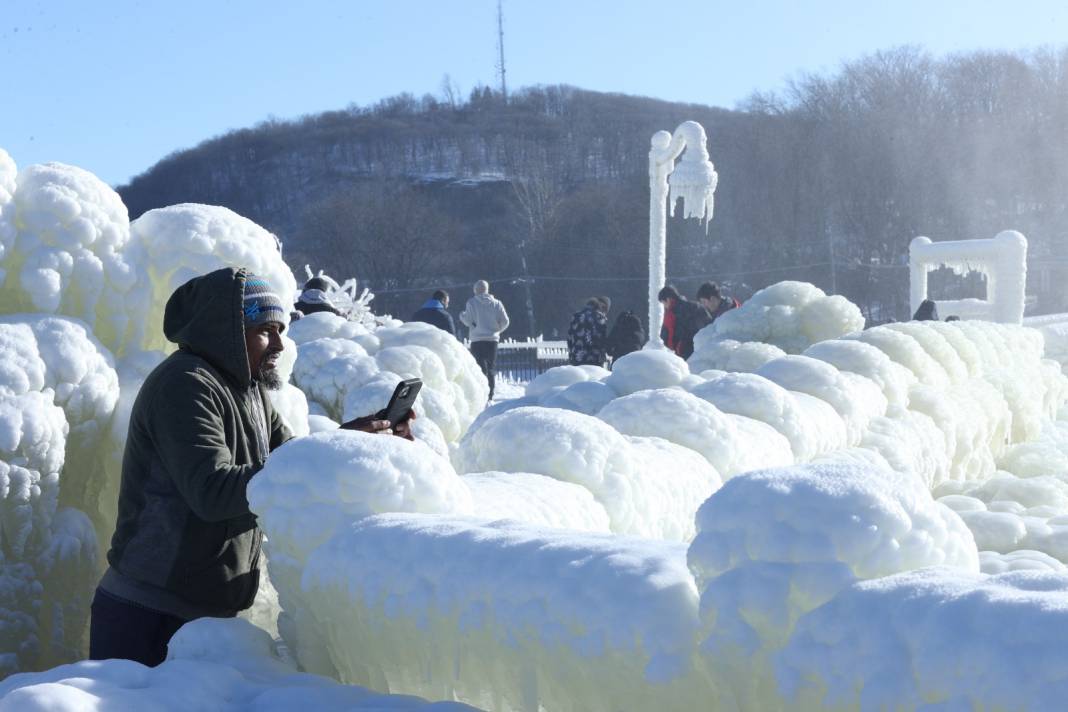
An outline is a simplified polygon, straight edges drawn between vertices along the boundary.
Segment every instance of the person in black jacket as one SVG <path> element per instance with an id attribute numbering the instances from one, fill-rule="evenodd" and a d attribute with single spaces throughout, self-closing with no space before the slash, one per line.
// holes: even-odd
<path id="1" fill-rule="evenodd" d="M 667 347 L 685 360 L 694 352 L 694 337 L 699 330 L 710 323 L 710 316 L 704 308 L 680 295 L 674 286 L 668 285 L 661 289 L 657 296 L 664 308 L 665 314 L 661 331 L 661 338 Z"/>
<path id="2" fill-rule="evenodd" d="M 641 349 L 645 341 L 645 333 L 640 319 L 633 311 L 625 310 L 618 317 L 608 336 L 608 353 L 614 361 L 630 353 Z"/>
<path id="3" fill-rule="evenodd" d="M 439 289 L 433 293 L 432 297 L 423 304 L 412 316 L 410 320 L 428 323 L 455 336 L 455 324 L 452 316 L 447 310 L 449 303 L 449 296 L 447 292 Z"/>
<path id="4" fill-rule="evenodd" d="M 705 282 L 699 288 L 696 295 L 698 303 L 706 310 L 710 318 L 709 323 L 714 322 L 719 316 L 740 305 L 736 299 L 722 295 L 719 285 L 714 282 Z"/>
<path id="5" fill-rule="evenodd" d="M 922 301 L 912 318 L 915 321 L 921 321 L 930 320 L 935 321 L 939 320 L 936 303 L 933 300 L 927 299 Z"/>

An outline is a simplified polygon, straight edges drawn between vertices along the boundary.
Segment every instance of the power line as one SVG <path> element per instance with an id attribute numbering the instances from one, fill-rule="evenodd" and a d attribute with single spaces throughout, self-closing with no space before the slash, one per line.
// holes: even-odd
<path id="1" fill-rule="evenodd" d="M 626 276 L 612 277 L 578 276 L 515 275 L 485 280 L 490 284 L 536 282 L 648 282 L 648 275 L 630 277 Z M 792 265 L 774 268 L 733 272 L 722 272 L 717 270 L 714 275 L 718 278 L 775 273 L 829 266 L 829 261 Z M 470 281 L 456 284 L 441 284 L 437 283 L 424 287 L 392 289 L 371 289 L 376 294 L 396 294 L 418 292 L 424 292 L 430 289 L 455 289 L 472 286 Z M 709 273 L 695 275 L 685 275 L 672 277 L 673 280 L 681 281 L 688 280 L 704 280 L 709 278 Z M 886 266 L 890 267 L 905 267 L 903 266 Z"/>

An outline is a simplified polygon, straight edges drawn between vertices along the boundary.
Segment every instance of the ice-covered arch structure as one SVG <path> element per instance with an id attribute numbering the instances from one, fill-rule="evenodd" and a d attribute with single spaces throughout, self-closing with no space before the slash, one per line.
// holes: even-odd
<path id="1" fill-rule="evenodd" d="M 983 274 L 987 280 L 987 299 L 939 300 L 943 314 L 954 314 L 966 319 L 979 319 L 1003 323 L 1022 323 L 1025 297 L 1027 240 L 1021 233 L 1013 230 L 1004 230 L 991 239 L 933 242 L 925 236 L 915 237 L 910 244 L 910 301 L 913 314 L 928 296 L 928 272 L 944 265 L 960 275 L 975 271 Z"/>

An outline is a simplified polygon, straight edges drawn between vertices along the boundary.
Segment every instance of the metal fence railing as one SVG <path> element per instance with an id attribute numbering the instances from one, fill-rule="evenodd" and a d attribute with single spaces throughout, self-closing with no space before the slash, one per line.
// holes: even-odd
<path id="1" fill-rule="evenodd" d="M 517 383 L 529 382 L 550 368 L 568 364 L 568 354 L 566 341 L 502 341 L 497 349 L 496 372 L 502 377 Z"/>

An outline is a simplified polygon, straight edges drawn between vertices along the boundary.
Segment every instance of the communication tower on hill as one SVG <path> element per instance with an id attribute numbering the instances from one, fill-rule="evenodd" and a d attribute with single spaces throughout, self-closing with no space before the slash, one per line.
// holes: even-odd
<path id="1" fill-rule="evenodd" d="M 505 63 L 503 21 L 502 0 L 498 0 L 497 5 L 497 14 L 498 36 L 497 46 L 498 52 L 498 60 L 495 68 L 500 80 L 500 90 L 503 98 L 507 99 L 506 72 Z"/>

